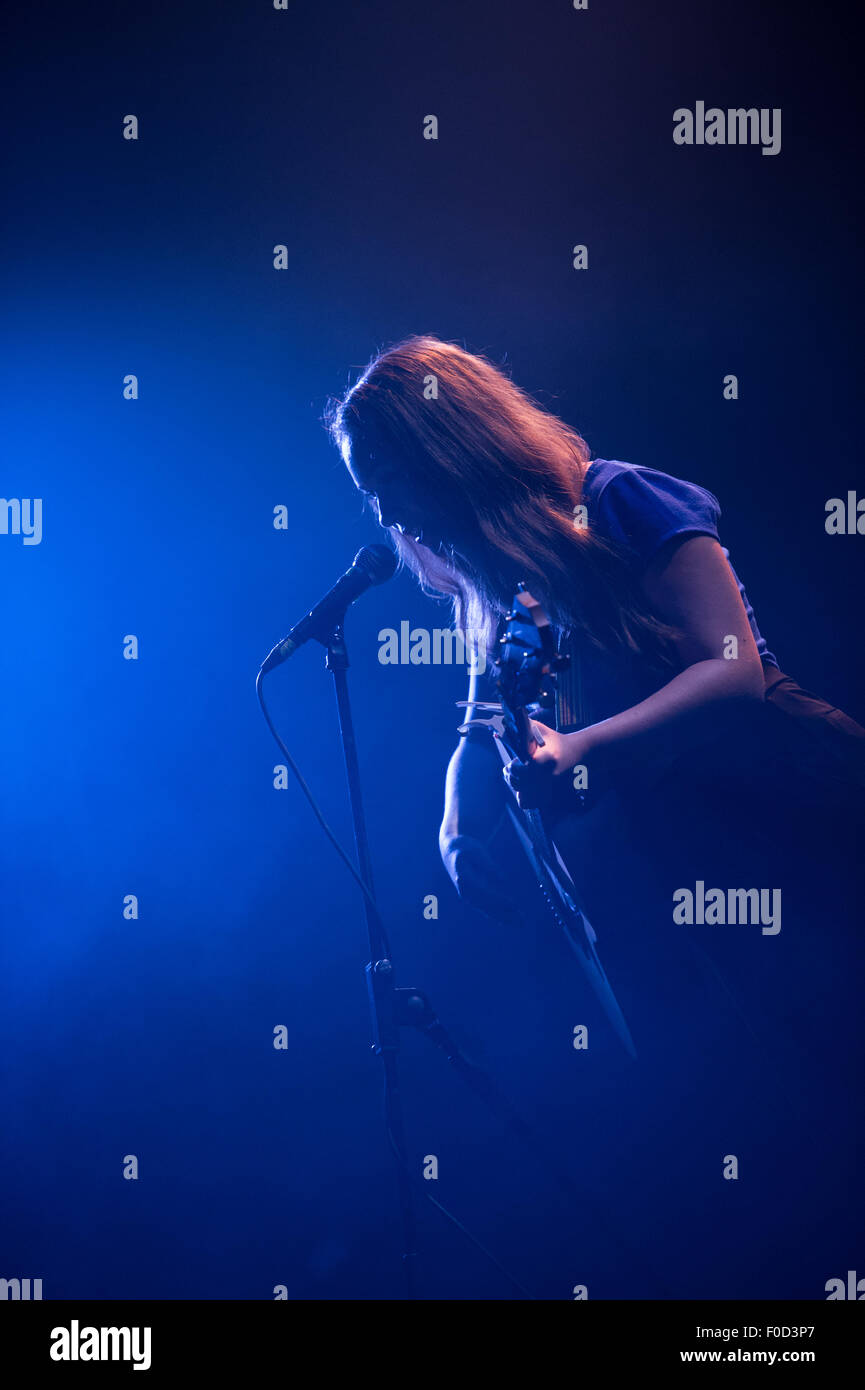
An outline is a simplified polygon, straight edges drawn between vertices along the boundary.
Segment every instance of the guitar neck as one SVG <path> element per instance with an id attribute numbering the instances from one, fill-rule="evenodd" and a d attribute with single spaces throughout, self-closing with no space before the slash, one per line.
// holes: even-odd
<path id="1" fill-rule="evenodd" d="M 505 744 L 502 750 L 506 755 L 505 762 L 512 758 L 516 758 L 525 763 L 529 760 L 529 744 L 535 741 L 530 717 L 524 707 L 508 708 L 509 718 L 506 722 L 503 740 L 497 740 Z"/>

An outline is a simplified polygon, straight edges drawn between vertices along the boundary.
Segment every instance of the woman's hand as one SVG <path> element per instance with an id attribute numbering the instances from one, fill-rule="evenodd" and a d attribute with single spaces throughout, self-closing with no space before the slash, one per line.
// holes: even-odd
<path id="1" fill-rule="evenodd" d="M 502 771 L 508 784 L 517 795 L 518 804 L 522 810 L 538 808 L 548 804 L 560 790 L 569 790 L 573 785 L 572 775 L 577 767 L 584 767 L 589 750 L 589 741 L 584 730 L 568 734 L 562 734 L 537 721 L 531 721 L 532 732 L 537 732 L 541 742 L 533 738 L 529 744 L 529 761 L 524 763 L 517 759 L 512 760 Z"/>

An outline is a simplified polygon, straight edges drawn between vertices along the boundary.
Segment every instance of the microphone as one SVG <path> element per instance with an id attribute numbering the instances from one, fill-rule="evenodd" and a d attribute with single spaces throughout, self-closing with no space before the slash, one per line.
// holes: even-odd
<path id="1" fill-rule="evenodd" d="M 312 639 L 327 641 L 351 604 L 370 586 L 385 582 L 394 575 L 398 560 L 390 547 L 380 544 L 363 547 L 357 554 L 352 565 L 323 598 L 291 630 L 285 638 L 274 646 L 262 665 L 260 675 L 266 674 L 287 660 L 301 645 Z"/>

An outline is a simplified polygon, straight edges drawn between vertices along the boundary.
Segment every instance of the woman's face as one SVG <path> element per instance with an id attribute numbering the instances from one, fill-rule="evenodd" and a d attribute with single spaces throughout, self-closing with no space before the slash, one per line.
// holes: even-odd
<path id="1" fill-rule="evenodd" d="M 458 528 L 437 499 L 409 480 L 394 458 L 380 450 L 361 462 L 353 454 L 347 466 L 357 488 L 371 501 L 380 524 L 387 529 L 391 527 L 436 552 L 443 552 L 458 544 Z"/>

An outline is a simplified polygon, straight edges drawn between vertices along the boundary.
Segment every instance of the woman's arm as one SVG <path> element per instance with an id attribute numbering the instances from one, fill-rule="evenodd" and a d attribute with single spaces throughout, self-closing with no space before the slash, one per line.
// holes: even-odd
<path id="1" fill-rule="evenodd" d="M 439 834 L 440 851 L 444 865 L 462 898 L 497 919 L 508 921 L 514 918 L 514 904 L 501 885 L 503 877 L 501 867 L 495 863 L 485 846 L 501 821 L 508 795 L 502 776 L 502 762 L 489 734 L 463 736 L 449 763 L 446 781 L 444 814 Z M 480 699 L 477 673 L 470 677 L 469 700 Z"/>
<path id="2" fill-rule="evenodd" d="M 506 793 L 502 777 L 502 762 L 491 741 L 488 748 L 465 737 L 455 751 L 448 766 L 446 778 L 444 815 L 440 832 L 440 843 L 461 834 L 485 840 L 495 831 L 504 809 Z"/>
<path id="3" fill-rule="evenodd" d="M 608 768 L 644 749 L 649 755 L 680 753 L 704 740 L 721 703 L 763 699 L 764 689 L 763 669 L 741 597 L 724 553 L 715 538 L 699 535 L 663 549 L 648 568 L 642 585 L 656 615 L 680 633 L 675 645 L 684 668 L 662 688 L 638 704 L 610 718 L 572 734 L 559 734 L 540 725 L 545 747 L 532 746 L 532 767 L 559 775 L 579 764 Z M 513 765 L 509 779 L 528 805 L 529 782 L 519 765 Z M 724 657 L 724 651 L 738 651 L 735 656 Z"/>

